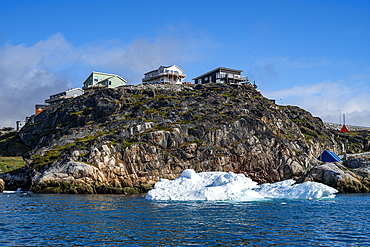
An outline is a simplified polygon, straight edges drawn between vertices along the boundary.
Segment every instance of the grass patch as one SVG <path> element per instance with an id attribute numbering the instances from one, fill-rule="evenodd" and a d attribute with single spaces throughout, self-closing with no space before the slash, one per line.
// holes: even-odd
<path id="1" fill-rule="evenodd" d="M 23 167 L 26 165 L 22 157 L 4 157 L 0 156 L 0 166 L 1 172 L 9 172 Z"/>
<path id="2" fill-rule="evenodd" d="M 166 131 L 173 132 L 173 128 L 165 126 L 163 126 L 156 124 L 154 128 L 155 131 L 163 130 Z"/>
<path id="3" fill-rule="evenodd" d="M 63 127 L 68 125 L 68 123 L 64 123 L 56 125 L 58 127 Z"/>
<path id="4" fill-rule="evenodd" d="M 291 119 L 291 121 L 295 123 L 299 123 L 303 124 L 305 122 L 301 119 L 297 118 L 295 119 Z"/>
<path id="5" fill-rule="evenodd" d="M 164 152 L 164 154 L 174 159 L 175 159 L 177 158 L 173 155 L 167 152 Z"/>
<path id="6" fill-rule="evenodd" d="M 198 148 L 199 147 L 203 145 L 203 140 L 195 139 L 195 137 L 193 142 L 197 144 Z"/>
<path id="7" fill-rule="evenodd" d="M 122 150 L 123 150 L 132 145 L 134 143 L 129 142 L 126 140 L 124 140 L 124 145 L 121 144 L 121 146 Z"/>
<path id="8" fill-rule="evenodd" d="M 37 154 L 36 154 L 32 156 L 33 161 L 32 164 L 34 169 L 36 169 L 44 166 L 56 160 L 60 157 L 60 151 L 58 150 L 53 149 L 48 151 L 42 156 Z"/>
<path id="9" fill-rule="evenodd" d="M 75 112 L 69 113 L 70 116 L 78 115 L 79 116 L 84 116 L 81 114 L 85 111 L 79 111 Z"/>

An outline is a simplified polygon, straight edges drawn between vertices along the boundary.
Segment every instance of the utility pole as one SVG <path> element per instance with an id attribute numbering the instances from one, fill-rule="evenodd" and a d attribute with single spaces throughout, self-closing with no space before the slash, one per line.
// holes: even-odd
<path id="1" fill-rule="evenodd" d="M 346 131 L 344 134 L 345 147 L 344 160 L 348 159 L 347 158 L 346 156 L 347 150 L 347 146 L 346 135 Z M 343 126 L 345 126 L 345 114 L 343 114 Z"/>
<path id="2" fill-rule="evenodd" d="M 342 125 L 341 122 L 341 110 L 339 108 L 338 110 L 340 114 L 339 117 L 340 115 L 340 125 Z"/>

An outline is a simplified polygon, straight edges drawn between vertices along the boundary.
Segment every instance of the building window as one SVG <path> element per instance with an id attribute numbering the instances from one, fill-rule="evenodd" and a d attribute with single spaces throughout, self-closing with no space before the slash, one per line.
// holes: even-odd
<path id="1" fill-rule="evenodd" d="M 202 79 L 198 79 L 198 84 L 201 84 L 202 83 Z"/>
<path id="2" fill-rule="evenodd" d="M 96 81 L 98 81 L 98 77 L 96 76 L 94 76 L 94 81 L 98 82 Z"/>
<path id="3" fill-rule="evenodd" d="M 111 85 L 111 81 L 109 81 L 109 85 Z"/>
<path id="4" fill-rule="evenodd" d="M 216 73 L 216 78 L 219 79 L 220 77 L 220 73 Z"/>
<path id="5" fill-rule="evenodd" d="M 210 75 L 209 80 L 211 83 L 212 81 L 212 77 Z"/>
<path id="6" fill-rule="evenodd" d="M 204 81 L 208 81 L 208 77 L 203 78 L 206 80 Z"/>

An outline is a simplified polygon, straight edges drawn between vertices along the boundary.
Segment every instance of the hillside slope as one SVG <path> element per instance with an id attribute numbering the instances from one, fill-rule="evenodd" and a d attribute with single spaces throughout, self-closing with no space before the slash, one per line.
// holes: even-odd
<path id="1" fill-rule="evenodd" d="M 274 104 L 249 85 L 233 85 L 214 84 L 210 85 L 151 85 L 129 86 L 113 89 L 103 89 L 91 94 L 68 100 L 31 118 L 19 134 L 22 139 L 32 150 L 25 155 L 34 192 L 73 193 L 130 193 L 147 191 L 159 178 L 172 179 L 180 175 L 184 169 L 191 168 L 198 172 L 203 171 L 226 171 L 241 172 L 259 183 L 279 181 L 292 178 L 297 179 L 319 163 L 315 158 L 325 149 L 340 153 L 343 149 L 342 143 L 329 131 L 324 128 L 322 121 L 309 113 L 297 107 L 281 107 Z"/>

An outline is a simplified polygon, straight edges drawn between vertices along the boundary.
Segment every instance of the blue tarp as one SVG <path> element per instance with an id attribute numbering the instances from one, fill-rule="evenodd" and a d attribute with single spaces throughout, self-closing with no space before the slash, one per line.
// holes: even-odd
<path id="1" fill-rule="evenodd" d="M 326 150 L 321 154 L 322 155 L 318 157 L 318 161 L 319 160 L 323 162 L 335 162 L 342 161 L 336 154 L 330 151 Z"/>

